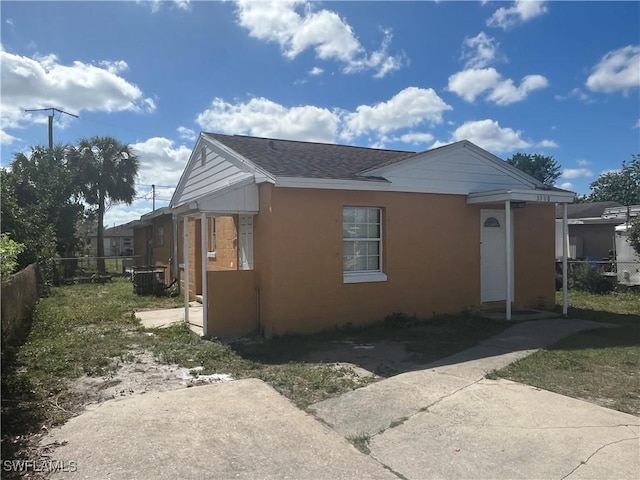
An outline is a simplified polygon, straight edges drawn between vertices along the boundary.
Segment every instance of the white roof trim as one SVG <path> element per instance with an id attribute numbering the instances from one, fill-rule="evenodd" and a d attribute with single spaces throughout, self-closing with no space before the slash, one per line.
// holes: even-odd
<path id="1" fill-rule="evenodd" d="M 547 190 L 498 190 L 483 192 L 472 193 L 467 196 L 467 204 L 500 203 L 507 201 L 521 201 L 533 203 L 573 203 L 575 197 L 575 193 L 567 191 Z"/>
<path id="2" fill-rule="evenodd" d="M 300 188 L 327 189 L 348 190 L 373 191 L 386 191 L 390 190 L 390 182 L 383 180 L 354 180 L 334 179 L 295 177 L 285 177 L 277 176 L 275 182 L 275 187 Z"/>

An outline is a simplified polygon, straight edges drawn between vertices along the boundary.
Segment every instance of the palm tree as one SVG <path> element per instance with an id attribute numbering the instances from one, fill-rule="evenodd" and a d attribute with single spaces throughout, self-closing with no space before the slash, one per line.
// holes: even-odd
<path id="1" fill-rule="evenodd" d="M 138 174 L 139 162 L 138 157 L 132 153 L 129 145 L 120 143 L 117 139 L 108 136 L 104 137 L 95 136 L 81 139 L 78 144 L 70 153 L 70 157 L 80 173 L 79 175 L 83 196 L 88 204 L 97 206 L 98 227 L 97 240 L 98 272 L 105 272 L 104 249 L 104 218 L 105 208 L 111 205 L 119 203 L 131 204 L 136 194 L 135 183 Z"/>

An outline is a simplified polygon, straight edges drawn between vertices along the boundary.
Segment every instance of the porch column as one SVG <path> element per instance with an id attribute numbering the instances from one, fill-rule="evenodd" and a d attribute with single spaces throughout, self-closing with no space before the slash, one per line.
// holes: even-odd
<path id="1" fill-rule="evenodd" d="M 208 333 L 208 295 L 207 272 L 207 250 L 208 252 L 207 237 L 208 228 L 207 219 L 207 215 L 203 212 L 201 215 L 201 253 L 202 287 L 202 306 L 203 318 L 202 320 L 203 336 L 206 337 Z"/>
<path id="2" fill-rule="evenodd" d="M 568 229 L 567 212 L 568 208 L 567 203 L 563 203 L 562 243 L 563 244 L 562 251 L 562 290 L 563 302 L 562 311 L 564 316 L 567 316 L 568 312 L 568 244 L 569 240 L 568 235 Z"/>
<path id="3" fill-rule="evenodd" d="M 512 316 L 512 287 L 513 289 L 512 281 L 513 277 L 512 252 L 511 218 L 511 204 L 510 200 L 505 200 L 505 222 L 506 254 L 506 273 L 507 277 L 506 286 L 506 320 L 511 320 Z"/>
<path id="4" fill-rule="evenodd" d="M 180 278 L 179 264 L 178 253 L 178 234 L 179 218 L 177 214 L 173 212 L 172 217 L 172 226 L 173 224 L 172 233 L 172 255 L 173 259 L 171 267 L 172 271 L 173 280 Z"/>
<path id="5" fill-rule="evenodd" d="M 185 215 L 183 218 L 183 248 L 184 282 L 183 292 L 184 298 L 184 319 L 187 324 L 189 323 L 189 272 L 188 251 L 189 247 L 188 224 L 188 216 Z"/>

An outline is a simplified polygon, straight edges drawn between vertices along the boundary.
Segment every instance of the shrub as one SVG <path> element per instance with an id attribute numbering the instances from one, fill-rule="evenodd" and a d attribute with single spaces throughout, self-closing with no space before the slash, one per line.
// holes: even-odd
<path id="1" fill-rule="evenodd" d="M 569 288 L 598 294 L 607 293 L 613 289 L 613 285 L 604 278 L 599 270 L 586 263 L 576 265 L 571 269 L 568 280 Z"/>

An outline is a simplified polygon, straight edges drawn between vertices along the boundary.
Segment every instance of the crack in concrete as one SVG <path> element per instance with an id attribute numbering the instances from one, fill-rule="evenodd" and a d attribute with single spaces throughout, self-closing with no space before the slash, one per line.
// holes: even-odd
<path id="1" fill-rule="evenodd" d="M 599 425 L 564 426 L 553 426 L 545 427 L 504 425 L 484 424 L 475 424 L 466 422 L 463 422 L 464 426 L 479 428 L 497 428 L 510 429 L 533 430 L 554 430 L 596 428 L 611 428 L 626 427 L 637 426 L 633 424 Z M 635 438 L 638 438 L 637 434 Z"/>
<path id="2" fill-rule="evenodd" d="M 631 438 L 626 438 L 611 442 L 607 443 L 608 444 L 603 445 L 597 449 L 584 460 L 582 461 L 574 468 L 568 473 L 559 480 L 565 480 L 574 473 L 581 467 L 586 464 L 599 452 L 605 448 L 609 446 L 631 440 L 635 440 L 639 437 L 636 436 Z"/>
<path id="3" fill-rule="evenodd" d="M 421 413 L 428 412 L 428 408 L 429 409 L 438 404 L 447 398 L 448 398 L 463 390 L 476 384 L 483 380 L 485 378 L 481 378 L 450 393 L 442 397 L 430 404 L 426 406 L 421 407 L 415 412 L 408 415 L 403 416 L 397 419 L 393 419 L 389 425 L 385 428 L 381 429 L 376 433 L 370 436 L 370 440 L 374 437 L 382 434 L 388 430 L 395 428 L 403 424 L 416 415 Z"/>

